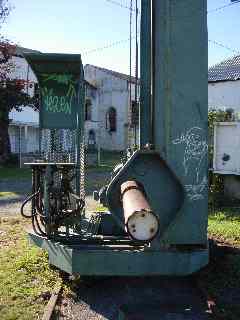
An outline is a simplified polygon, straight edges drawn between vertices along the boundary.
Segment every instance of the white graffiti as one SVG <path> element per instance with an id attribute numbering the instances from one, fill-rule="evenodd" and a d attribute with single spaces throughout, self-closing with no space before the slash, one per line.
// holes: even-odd
<path id="1" fill-rule="evenodd" d="M 202 167 L 203 162 L 206 158 L 208 150 L 208 145 L 204 133 L 203 129 L 198 127 L 194 127 L 189 129 L 186 133 L 181 135 L 180 138 L 173 140 L 173 144 L 184 144 L 185 146 L 183 163 L 184 171 L 185 176 L 188 176 L 190 171 L 194 171 L 194 183 L 185 186 L 188 193 L 188 197 L 192 200 L 198 200 L 203 198 L 202 194 L 207 184 L 207 179 L 205 175 L 200 182 L 200 174 Z"/>
<path id="2" fill-rule="evenodd" d="M 200 200 L 204 198 L 203 193 L 208 184 L 208 181 L 206 176 L 205 176 L 200 184 L 194 185 L 185 185 L 185 187 L 187 194 L 188 198 L 193 201 Z"/>

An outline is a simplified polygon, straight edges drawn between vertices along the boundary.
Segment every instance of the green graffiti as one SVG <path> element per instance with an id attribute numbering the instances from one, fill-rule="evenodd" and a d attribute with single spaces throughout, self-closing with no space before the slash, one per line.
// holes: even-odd
<path id="1" fill-rule="evenodd" d="M 52 81 L 50 80 L 55 81 L 60 84 L 66 84 L 64 85 L 70 84 L 74 85 L 76 82 L 76 80 L 73 80 L 73 75 L 69 74 L 58 74 L 54 73 L 52 74 L 43 74 L 41 75 L 43 79 L 42 82 Z"/>
<path id="2" fill-rule="evenodd" d="M 75 87 L 74 90 L 68 90 L 68 94 L 65 96 L 54 95 L 53 88 L 49 89 L 45 86 L 42 90 L 42 96 L 45 107 L 47 112 L 56 113 L 63 113 L 67 115 L 71 115 L 72 109 L 72 100 L 76 95 Z"/>
<path id="3" fill-rule="evenodd" d="M 42 81 L 45 85 L 41 91 L 44 104 L 46 111 L 52 113 L 62 113 L 67 115 L 71 115 L 72 111 L 72 102 L 73 98 L 77 96 L 75 86 L 77 81 L 73 79 L 73 75 L 69 74 L 55 74 L 57 73 L 49 74 L 44 74 L 46 73 L 42 74 L 41 73 Z M 66 87 L 65 95 L 61 95 L 54 93 L 54 86 L 51 82 L 53 81 L 59 84 L 55 87 L 58 88 L 58 85 L 64 85 L 65 89 Z"/>

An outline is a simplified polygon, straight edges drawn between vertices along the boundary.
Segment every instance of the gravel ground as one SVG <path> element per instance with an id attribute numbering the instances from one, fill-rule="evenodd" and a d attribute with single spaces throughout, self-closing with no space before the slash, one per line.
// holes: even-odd
<path id="1" fill-rule="evenodd" d="M 128 309 L 133 305 L 138 306 L 137 310 L 141 308 L 141 312 L 136 311 L 135 316 L 125 319 L 148 320 L 154 319 L 173 320 L 204 320 L 208 319 L 205 313 L 207 308 L 202 301 L 198 293 L 194 288 L 191 280 L 185 279 L 159 278 L 129 278 L 111 278 L 103 280 L 94 280 L 89 283 L 82 282 L 76 290 L 76 297 L 72 299 L 63 299 L 60 310 L 59 320 L 71 320 L 75 319 L 82 320 L 118 320 L 119 310 L 123 306 Z M 191 309 L 192 313 L 188 312 L 184 313 L 185 308 Z"/>
<path id="2" fill-rule="evenodd" d="M 31 191 L 31 181 L 29 180 L 22 180 L 18 181 L 12 180 L 3 180 L 1 181 L 0 182 L 0 192 L 11 192 L 15 193 L 12 195 L 4 196 L 0 197 L 0 215 L 3 216 L 13 216 L 19 214 L 20 214 L 20 207 L 22 202 L 25 198 L 27 194 Z M 30 210 L 30 209 L 29 205 L 26 209 L 26 210 Z"/>
<path id="3" fill-rule="evenodd" d="M 12 216 L 20 214 L 20 208 L 23 201 L 26 197 L 31 191 L 31 180 L 4 180 L 6 179 L 0 181 L 0 192 L 12 192 L 15 194 L 0 197 L 0 216 Z M 98 203 L 92 199 L 92 194 L 94 190 L 99 190 L 104 183 L 107 179 L 110 173 L 106 172 L 95 172 L 92 170 L 86 172 L 86 199 L 87 211 L 94 211 Z M 30 203 L 25 206 L 26 213 L 30 212 Z"/>

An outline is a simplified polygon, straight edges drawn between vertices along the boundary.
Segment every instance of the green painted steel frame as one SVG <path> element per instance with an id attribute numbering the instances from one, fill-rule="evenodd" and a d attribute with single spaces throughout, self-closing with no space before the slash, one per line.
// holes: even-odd
<path id="1" fill-rule="evenodd" d="M 140 143 L 143 148 L 147 142 L 154 143 L 155 151 L 165 163 L 166 170 L 170 170 L 185 189 L 184 203 L 172 224 L 166 223 L 169 227 L 164 235 L 164 243 L 159 237 L 152 247 L 146 247 L 140 250 L 133 246 L 126 249 L 120 249 L 114 244 L 109 248 L 103 245 L 94 245 L 94 249 L 89 242 L 82 245 L 68 245 L 44 238 L 33 233 L 29 233 L 30 240 L 40 247 L 48 251 L 50 263 L 69 273 L 79 273 L 83 275 L 126 276 L 177 275 L 187 275 L 197 271 L 208 263 L 207 229 L 207 181 L 204 180 L 207 175 L 207 43 L 206 0 L 183 1 L 171 0 L 142 0 L 141 61 L 141 72 L 142 82 L 140 121 L 141 131 Z M 115 192 L 115 198 L 108 197 L 109 208 L 116 208 L 116 201 L 121 206 L 119 192 Z M 108 196 L 113 194 L 110 189 L 120 176 L 119 173 L 109 185 Z M 178 248 L 182 245 L 190 245 L 187 250 L 173 249 L 172 245 Z M 123 179 L 130 178 L 134 175 L 130 172 Z M 147 165 L 143 164 L 145 170 L 149 170 Z M 155 181 L 156 189 L 160 185 Z M 129 168 L 131 163 L 124 165 Z M 171 201 L 176 201 L 177 195 Z M 135 161 L 134 157 L 129 161 Z M 165 187 L 162 181 L 161 187 Z"/>
<path id="2" fill-rule="evenodd" d="M 78 246 L 69 246 L 44 238 L 33 233 L 29 233 L 30 241 L 48 252 L 50 264 L 54 265 L 70 274 L 78 273 L 82 275 L 101 276 L 143 276 L 166 275 L 177 275 L 182 276 L 191 274 L 197 271 L 208 263 L 208 249 L 199 249 L 186 251 L 170 250 L 147 250 L 140 251 L 136 249 L 130 250 L 124 250 L 114 249 L 114 246 L 109 250 L 104 249 L 104 246 L 99 246 L 92 249 L 90 245 Z"/>
<path id="3" fill-rule="evenodd" d="M 180 183 L 184 191 L 182 208 L 177 207 L 174 214 L 168 210 L 172 203 L 176 202 L 180 192 L 173 192 L 164 176 L 156 173 L 162 169 L 152 166 L 149 161 L 142 161 L 140 170 L 137 161 L 137 153 L 131 157 L 112 180 L 107 188 L 107 200 L 109 209 L 120 223 L 124 222 L 120 200 L 120 184 L 128 179 L 139 180 L 144 186 L 151 185 L 147 194 L 150 199 L 150 205 L 154 207 L 161 220 L 172 220 L 164 234 L 164 239 L 160 237 L 156 241 L 174 245 L 187 244 L 205 245 L 207 241 L 208 205 L 208 134 L 207 71 L 207 34 L 206 11 L 206 0 L 196 0 L 190 4 L 189 0 L 178 1 L 174 0 L 142 0 L 141 50 L 141 108 L 140 112 L 141 152 L 151 152 L 150 148 L 146 148 L 144 144 L 154 141 L 153 150 L 165 163 L 165 173 L 169 172 L 176 177 L 175 181 Z M 161 196 L 169 187 L 169 192 L 166 196 L 164 201 Z M 153 200 L 150 193 L 158 192 L 158 196 Z M 163 218 L 162 213 L 170 215 Z M 156 200 L 163 203 L 156 204 Z M 151 171 L 155 170 L 156 175 Z"/>
<path id="4" fill-rule="evenodd" d="M 141 17 L 141 30 L 145 30 L 141 34 L 141 53 L 140 57 L 141 71 L 141 80 L 140 103 L 140 145 L 142 149 L 146 144 L 153 144 L 152 111 L 151 94 L 152 70 L 152 54 L 151 25 L 151 0 L 142 0 L 141 7 L 142 14 Z"/>

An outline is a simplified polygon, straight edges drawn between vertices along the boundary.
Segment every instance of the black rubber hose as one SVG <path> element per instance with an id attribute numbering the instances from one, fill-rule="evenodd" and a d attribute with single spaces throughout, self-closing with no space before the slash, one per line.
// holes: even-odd
<path id="1" fill-rule="evenodd" d="M 24 213 L 24 209 L 25 205 L 35 197 L 40 191 L 37 191 L 37 192 L 31 195 L 25 199 L 21 207 L 20 211 L 21 215 L 25 218 L 30 218 L 34 215 L 31 215 L 33 214 L 27 215 Z"/>

